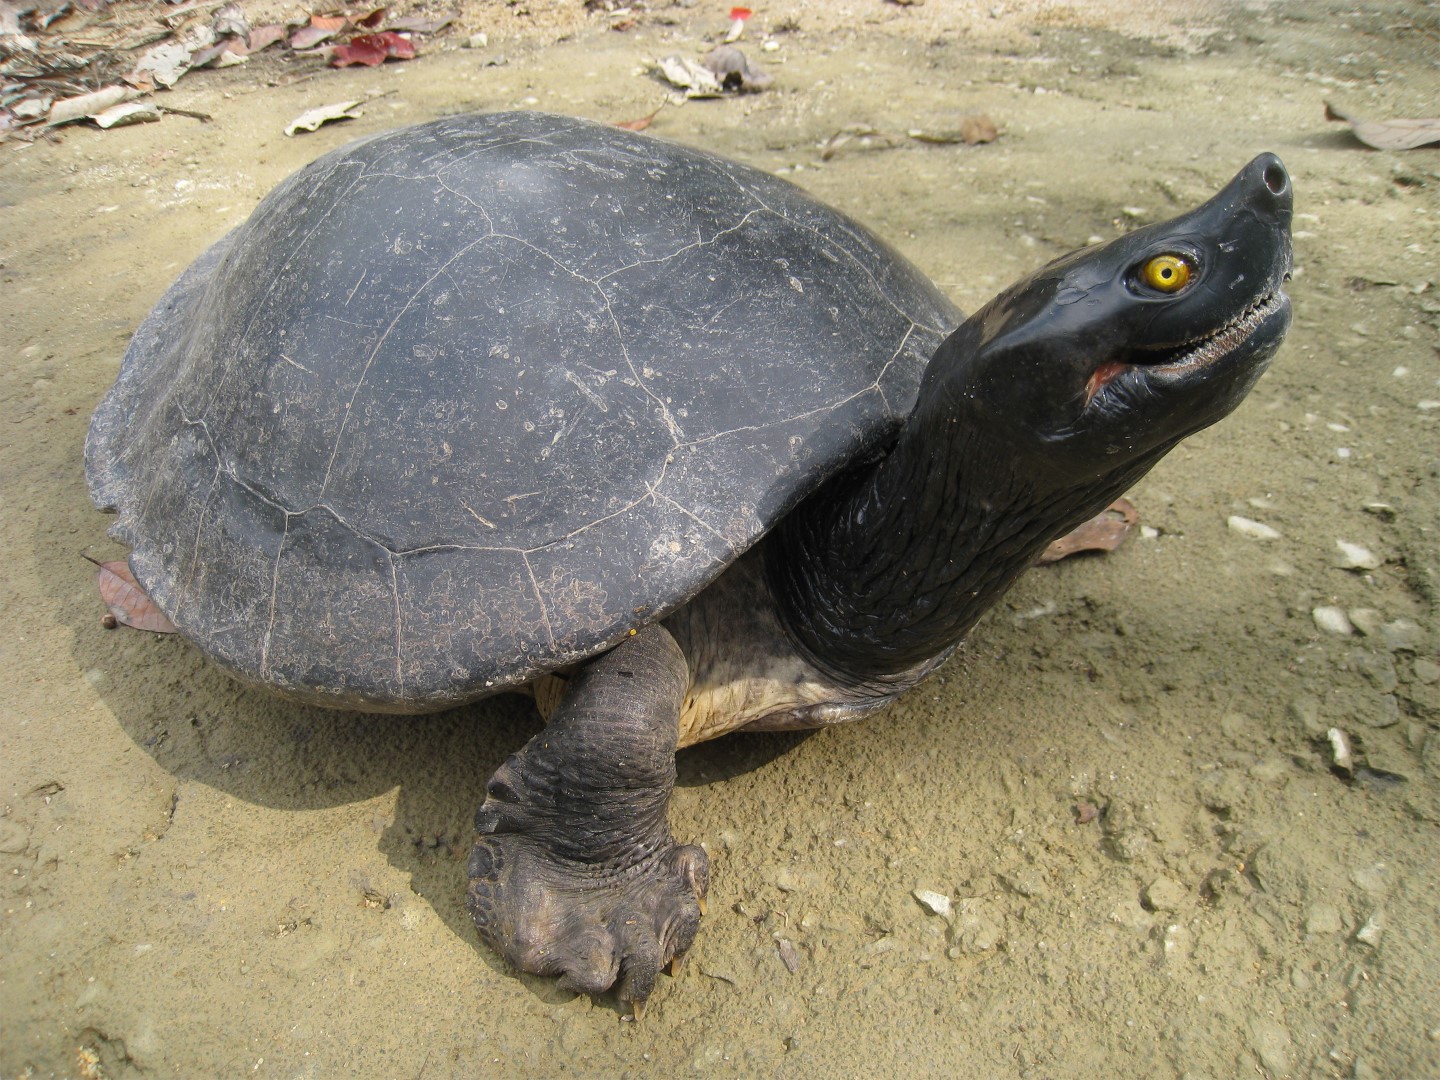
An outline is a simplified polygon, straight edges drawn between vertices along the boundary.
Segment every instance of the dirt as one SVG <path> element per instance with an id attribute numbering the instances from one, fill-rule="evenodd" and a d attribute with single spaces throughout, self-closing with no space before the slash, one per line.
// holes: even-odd
<path id="1" fill-rule="evenodd" d="M 781 173 L 884 233 L 968 310 L 1044 259 L 1200 202 L 1259 150 L 1281 153 L 1297 188 L 1295 324 L 1271 371 L 1235 415 L 1179 448 L 1130 494 L 1148 531 L 1117 551 L 1034 570 L 976 630 L 962 657 L 879 717 L 811 735 L 735 736 L 683 752 L 671 821 L 680 840 L 705 844 L 714 863 L 709 912 L 686 969 L 661 983 L 641 1023 L 617 1006 L 510 973 L 477 941 L 463 908 L 463 859 L 485 776 L 536 728 L 527 702 L 506 698 L 419 721 L 321 712 L 238 687 L 178 638 L 103 629 L 89 555 L 119 557 L 86 495 L 80 461 L 88 415 L 115 374 L 129 334 L 178 272 L 289 172 L 350 138 L 454 111 L 535 107 L 618 122 L 649 114 L 665 94 L 641 65 L 724 32 L 728 4 L 652 5 L 626 33 L 573 4 L 476 3 L 415 62 L 327 72 L 275 58 L 188 76 L 160 101 L 209 115 L 0 148 L 1 371 L 6 690 L 0 696 L 0 1075 L 18 1076 L 674 1076 L 679 1074 L 1411 1078 L 1440 1076 L 1440 858 L 1440 353 L 1440 150 L 1369 152 L 1322 114 L 1327 98 L 1370 118 L 1431 116 L 1440 97 L 1440 13 L 1433 3 L 1185 5 L 994 3 L 779 2 L 756 10 L 745 43 L 776 77 L 766 93 L 662 109 L 651 131 Z M 950 131 L 979 111 L 1002 128 L 989 146 L 853 141 L 822 163 L 819 145 L 846 126 Z M 280 129 L 309 106 L 367 97 L 363 118 L 290 139 Z M 916 901 L 916 888 L 950 898 L 949 919 Z M 1270 526 L 1269 540 L 1226 524 L 1236 516 Z M 1331 728 L 1351 745 L 1349 768 L 1337 767 Z M 484 48 L 451 47 L 484 30 Z"/>

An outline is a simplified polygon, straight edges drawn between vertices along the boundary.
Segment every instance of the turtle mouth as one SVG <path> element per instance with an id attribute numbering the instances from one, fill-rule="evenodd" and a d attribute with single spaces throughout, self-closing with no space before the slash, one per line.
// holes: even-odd
<path id="1" fill-rule="evenodd" d="M 1288 297 L 1278 288 L 1259 297 L 1234 318 L 1212 331 L 1175 347 L 1156 351 L 1153 358 L 1132 362 L 1106 361 L 1092 373 L 1085 388 L 1085 406 L 1089 406 L 1112 382 L 1129 371 L 1141 369 L 1147 377 L 1173 381 L 1211 367 L 1223 360 L 1233 356 L 1273 318 L 1284 313 L 1288 306 Z"/>
<path id="2" fill-rule="evenodd" d="M 1285 294 L 1278 289 L 1259 298 L 1232 320 L 1211 333 L 1169 352 L 1167 359 L 1142 365 L 1149 371 L 1159 374 L 1181 375 L 1198 368 L 1205 367 L 1233 353 L 1274 315 L 1282 312 L 1288 302 Z"/>

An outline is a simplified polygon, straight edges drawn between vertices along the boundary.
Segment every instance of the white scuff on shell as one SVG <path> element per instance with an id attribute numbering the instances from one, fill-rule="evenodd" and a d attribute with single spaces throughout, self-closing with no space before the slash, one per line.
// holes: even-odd
<path id="1" fill-rule="evenodd" d="M 1270 526 L 1258 521 L 1238 515 L 1230 515 L 1226 522 L 1228 528 L 1249 538 L 1265 541 L 1280 539 L 1282 535 L 1279 531 Z"/>

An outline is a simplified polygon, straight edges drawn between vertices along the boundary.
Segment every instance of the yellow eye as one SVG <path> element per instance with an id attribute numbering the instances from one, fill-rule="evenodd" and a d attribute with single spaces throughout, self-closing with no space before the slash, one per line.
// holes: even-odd
<path id="1" fill-rule="evenodd" d="M 1175 255 L 1166 254 L 1153 257 L 1146 262 L 1141 269 L 1141 277 L 1148 286 L 1165 293 L 1174 293 L 1184 288 L 1190 279 L 1192 271 L 1188 262 Z"/>

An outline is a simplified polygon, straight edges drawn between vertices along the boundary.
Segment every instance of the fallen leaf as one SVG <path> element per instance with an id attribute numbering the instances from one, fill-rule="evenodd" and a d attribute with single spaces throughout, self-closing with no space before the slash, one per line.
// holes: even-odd
<path id="1" fill-rule="evenodd" d="M 176 633 L 176 627 L 154 604 L 136 581 L 126 561 L 118 560 L 99 564 L 98 585 L 102 600 L 118 622 L 139 629 L 157 633 Z"/>
<path id="2" fill-rule="evenodd" d="M 211 27 L 217 37 L 231 36 L 245 38 L 249 37 L 250 29 L 246 15 L 240 5 L 232 1 L 219 8 L 212 20 Z"/>
<path id="3" fill-rule="evenodd" d="M 191 67 L 192 49 L 179 43 L 165 42 L 152 48 L 142 55 L 127 80 L 137 85 L 151 84 L 167 88 L 173 86 Z"/>
<path id="4" fill-rule="evenodd" d="M 368 66 L 378 66 L 389 58 L 404 60 L 414 58 L 416 54 L 414 43 L 400 34 L 389 31 L 384 31 L 380 33 L 356 36 L 347 44 L 336 46 L 330 63 L 332 67 L 342 67 L 357 64 Z"/>
<path id="5" fill-rule="evenodd" d="M 998 138 L 1000 133 L 997 125 L 986 114 L 971 114 L 962 118 L 959 129 L 954 131 L 931 132 L 915 129 L 909 130 L 906 134 L 911 138 L 924 143 L 952 145 L 959 143 L 970 145 L 993 142 Z"/>
<path id="6" fill-rule="evenodd" d="M 1114 502 L 1102 512 L 1051 543 L 1036 562 L 1043 563 L 1055 562 L 1077 553 L 1087 551 L 1112 551 L 1118 548 L 1139 519 L 1138 513 L 1128 500 L 1121 498 Z"/>
<path id="7" fill-rule="evenodd" d="M 612 125 L 623 130 L 636 131 L 642 131 L 648 128 L 652 123 L 660 110 L 658 108 L 653 112 L 636 120 L 616 122 Z"/>
<path id="8" fill-rule="evenodd" d="M 313 132 L 326 122 L 354 119 L 363 115 L 363 111 L 358 107 L 363 103 L 359 100 L 316 107 L 306 111 L 289 123 L 284 130 L 285 135 L 293 136 L 300 131 Z"/>
<path id="9" fill-rule="evenodd" d="M 372 30 L 378 28 L 383 22 L 387 9 L 383 7 L 373 10 L 355 22 L 357 26 Z"/>
<path id="10" fill-rule="evenodd" d="M 721 45 L 711 50 L 702 60 L 703 66 L 713 73 L 723 89 L 728 91 L 759 92 L 769 87 L 773 82 L 773 77 L 758 65 L 751 65 L 741 50 L 731 45 Z"/>
<path id="11" fill-rule="evenodd" d="M 160 108 L 152 102 L 130 101 L 112 107 L 96 114 L 91 118 L 100 128 L 105 129 L 149 122 L 158 122 L 161 118 Z"/>
<path id="12" fill-rule="evenodd" d="M 349 25 L 350 21 L 346 16 L 334 16 L 312 15 L 309 21 L 310 27 L 323 28 L 336 33 Z"/>
<path id="13" fill-rule="evenodd" d="M 1383 150 L 1405 150 L 1440 143 L 1440 118 L 1422 119 L 1394 119 L 1382 121 L 1365 121 L 1326 102 L 1325 107 L 1327 120 L 1349 123 L 1357 139 L 1370 147 Z"/>
<path id="14" fill-rule="evenodd" d="M 656 65 L 663 77 L 674 86 L 686 91 L 685 97 L 718 97 L 723 93 L 719 79 L 707 68 L 696 61 L 676 54 L 657 60 Z"/>
<path id="15" fill-rule="evenodd" d="M 820 157 L 822 161 L 828 161 L 848 143 L 858 139 L 868 147 L 870 139 L 882 140 L 888 148 L 894 146 L 901 136 L 865 126 L 851 126 L 832 135 L 820 147 Z M 912 132 L 910 136 L 914 137 L 916 133 Z"/>
<path id="16" fill-rule="evenodd" d="M 135 91 L 128 87 L 116 85 L 82 95 L 58 100 L 53 103 L 49 111 L 46 122 L 52 126 L 71 122 L 91 116 L 135 96 Z"/>
<path id="17" fill-rule="evenodd" d="M 341 27 L 307 26 L 295 32 L 289 39 L 289 44 L 292 49 L 301 50 L 310 48 L 332 37 L 343 27 L 343 22 Z"/>

